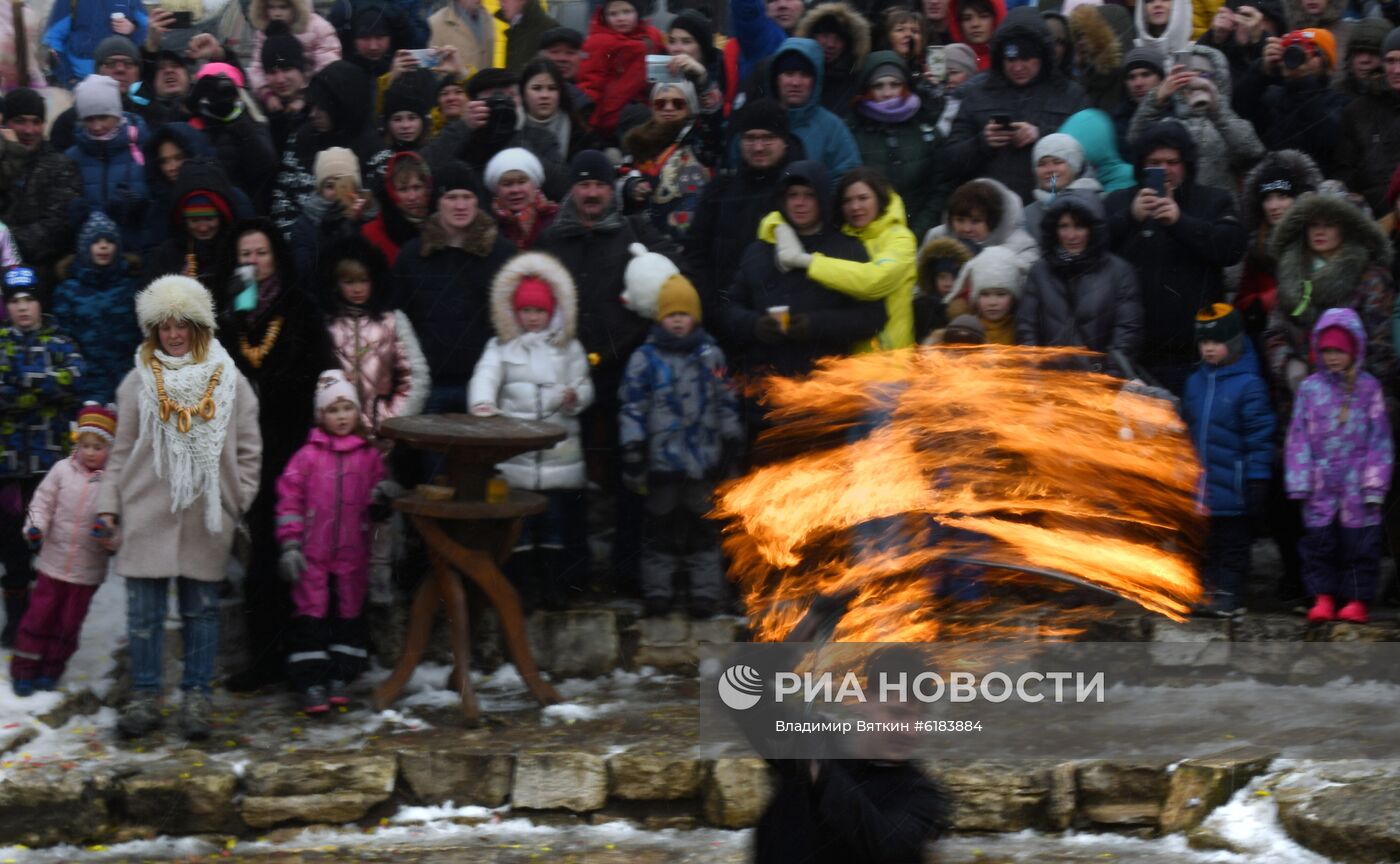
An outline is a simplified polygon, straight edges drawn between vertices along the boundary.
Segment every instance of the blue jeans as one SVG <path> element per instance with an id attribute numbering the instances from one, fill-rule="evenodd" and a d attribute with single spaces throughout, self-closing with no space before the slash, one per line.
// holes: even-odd
<path id="1" fill-rule="evenodd" d="M 169 578 L 127 578 L 129 651 L 132 663 L 133 692 L 157 693 L 161 691 L 164 627 L 168 604 Z M 180 614 L 183 620 L 184 666 L 180 687 L 182 691 L 197 690 L 206 694 L 210 693 L 219 639 L 220 609 L 219 605 L 220 583 L 176 577 Z"/>

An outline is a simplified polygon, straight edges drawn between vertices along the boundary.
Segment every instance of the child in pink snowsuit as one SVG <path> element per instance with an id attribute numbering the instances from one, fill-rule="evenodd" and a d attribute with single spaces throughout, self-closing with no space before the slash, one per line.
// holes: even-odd
<path id="1" fill-rule="evenodd" d="M 280 564 L 283 577 L 292 583 L 293 618 L 288 639 L 289 678 L 302 697 L 302 710 L 314 715 L 349 702 L 347 686 L 366 666 L 368 638 L 362 612 L 367 593 L 372 504 L 389 496 L 382 458 L 365 436 L 356 389 L 338 368 L 321 373 L 315 400 L 318 426 L 291 459 L 277 483 L 277 536 L 282 549 Z"/>
<path id="2" fill-rule="evenodd" d="M 30 696 L 34 690 L 53 690 L 77 644 L 92 597 L 105 578 L 109 557 L 93 534 L 99 486 L 117 424 L 114 411 L 91 402 L 79 410 L 75 452 L 52 467 L 34 492 L 23 531 L 31 547 L 40 550 L 36 565 L 38 573 L 29 606 L 20 622 L 11 665 L 12 686 L 17 696 Z"/>

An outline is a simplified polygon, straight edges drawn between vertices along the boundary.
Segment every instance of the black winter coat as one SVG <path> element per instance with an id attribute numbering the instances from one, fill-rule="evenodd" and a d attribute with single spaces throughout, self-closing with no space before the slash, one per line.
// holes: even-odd
<path id="1" fill-rule="evenodd" d="M 278 152 L 275 148 L 268 124 L 254 120 L 249 114 L 243 114 L 231 123 L 212 122 L 198 117 L 189 124 L 201 129 L 212 145 L 232 184 L 254 201 L 261 212 L 266 212 L 265 202 L 270 199 L 272 182 L 278 169 Z"/>
<path id="2" fill-rule="evenodd" d="M 745 167 L 718 173 L 704 191 L 685 242 L 685 259 L 703 303 L 707 328 L 723 341 L 726 337 L 720 314 L 744 252 L 757 236 L 758 227 L 764 216 L 773 210 L 779 180 L 788 164 L 802 156 L 792 156 L 794 146 L 800 154 L 800 144 L 789 141 L 789 156 L 772 168 L 760 171 Z"/>
<path id="3" fill-rule="evenodd" d="M 82 196 L 82 183 L 77 167 L 73 161 L 46 142 L 30 155 L 18 143 L 5 141 L 0 146 L 0 160 L 3 164 L 0 174 L 0 218 L 11 229 L 22 260 L 32 266 L 51 265 L 71 251 L 74 233 L 68 214 L 70 203 Z"/>
<path id="4" fill-rule="evenodd" d="M 1257 62 L 1235 86 L 1235 104 L 1242 107 L 1241 115 L 1253 123 L 1261 141 L 1269 151 L 1288 149 L 1300 150 L 1312 157 L 1325 176 L 1331 176 L 1332 157 L 1349 97 L 1331 84 L 1324 75 L 1292 81 L 1265 74 Z"/>
<path id="5" fill-rule="evenodd" d="M 1143 311 L 1136 272 L 1130 264 L 1108 251 L 1108 229 L 1102 204 L 1095 194 L 1069 193 L 1060 195 L 1047 206 L 1040 246 L 1046 253 L 1031 269 L 1016 310 L 1016 343 L 1040 346 L 1080 346 L 1109 355 L 1107 365 L 1094 364 L 1094 371 L 1127 372 L 1118 368 L 1112 352 L 1119 352 L 1134 362 L 1142 347 Z M 1056 255 L 1057 238 L 1055 228 L 1062 213 L 1077 211 L 1090 225 L 1090 244 L 1079 261 L 1061 262 Z"/>
<path id="6" fill-rule="evenodd" d="M 954 183 L 984 177 L 999 180 L 1029 204 L 1036 186 L 1029 146 L 1021 149 L 1010 144 L 999 148 L 990 148 L 983 136 L 983 130 L 995 115 L 1006 115 L 1011 122 L 1028 122 L 1036 126 L 1041 137 L 1056 132 L 1069 116 L 1090 106 L 1085 92 L 1078 83 L 1070 81 L 1054 69 L 1050 34 L 1036 10 L 1028 6 L 1011 11 L 996 32 L 991 44 L 992 67 L 983 81 L 963 88 L 963 98 L 941 158 Z M 1036 79 L 1024 86 L 1015 86 L 1002 72 L 1003 45 L 1013 39 L 1031 39 L 1041 46 L 1042 71 Z"/>
<path id="7" fill-rule="evenodd" d="M 1223 269 L 1241 261 L 1248 243 L 1247 231 L 1238 221 L 1232 196 L 1223 190 L 1197 185 L 1190 179 L 1175 194 L 1182 215 L 1173 226 L 1136 222 L 1131 213 L 1131 203 L 1142 187 L 1111 193 L 1106 202 L 1113 251 L 1131 263 L 1137 273 L 1146 324 L 1142 360 L 1149 366 L 1189 364 L 1196 358 L 1195 316 L 1199 309 L 1224 299 Z"/>
<path id="8" fill-rule="evenodd" d="M 1400 93 L 1386 90 L 1355 99 L 1344 111 L 1340 138 L 1334 157 L 1333 174 L 1344 182 L 1349 190 L 1363 195 L 1375 214 L 1383 214 L 1390 210 L 1386 197 L 1388 184 L 1400 158 Z"/>
<path id="9" fill-rule="evenodd" d="M 778 787 L 755 831 L 755 864 L 917 864 L 925 860 L 925 847 L 951 826 L 951 801 L 945 790 L 911 762 L 879 762 L 864 760 L 825 760 L 815 783 L 811 778 L 807 760 L 785 760 L 774 762 L 779 778 Z"/>
<path id="10" fill-rule="evenodd" d="M 679 266 L 683 264 L 680 246 L 656 229 L 645 215 L 624 216 L 616 210 L 592 227 L 585 227 L 579 220 L 572 200 L 566 200 L 554 222 L 541 236 L 534 250 L 556 256 L 575 279 L 578 295 L 578 332 L 580 341 L 588 353 L 599 355 L 595 371 L 605 382 L 619 377 L 632 352 L 644 342 L 652 322 L 627 309 L 619 299 L 624 287 L 623 276 L 631 255 L 627 249 L 631 243 L 640 243 L 650 251 L 665 255 Z"/>
<path id="11" fill-rule="evenodd" d="M 858 342 L 872 338 L 884 327 L 886 316 L 883 301 L 857 301 L 808 279 L 805 271 L 782 272 L 776 267 L 773 242 L 761 238 L 750 243 L 740 263 L 725 315 L 732 343 L 741 348 L 742 367 L 749 372 L 775 372 L 782 375 L 807 374 L 821 357 L 849 355 Z M 805 250 L 812 253 L 820 252 L 834 258 L 864 262 L 869 260 L 862 242 L 829 227 L 818 234 L 801 236 Z M 793 320 L 803 315 L 807 320 L 807 338 L 800 340 L 793 333 L 772 344 L 760 342 L 755 335 L 756 322 L 773 306 L 788 306 Z"/>
<path id="12" fill-rule="evenodd" d="M 390 305 L 404 312 L 413 326 L 429 365 L 433 386 L 465 388 L 493 330 L 490 318 L 489 289 L 497 271 L 516 253 L 516 246 L 498 232 L 494 221 L 483 210 L 469 227 L 467 244 L 460 248 L 446 245 L 446 235 L 433 216 L 425 225 L 423 233 L 403 245 L 393 268 L 393 291 Z"/>

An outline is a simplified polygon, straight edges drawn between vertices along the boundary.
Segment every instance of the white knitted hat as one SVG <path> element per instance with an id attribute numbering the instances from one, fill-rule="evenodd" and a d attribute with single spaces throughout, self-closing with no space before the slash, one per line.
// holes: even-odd
<path id="1" fill-rule="evenodd" d="M 510 171 L 520 171 L 526 174 L 538 188 L 544 184 L 544 169 L 539 159 L 530 151 L 520 147 L 504 148 L 490 159 L 486 166 L 484 181 L 489 190 L 494 194 L 502 177 Z"/>

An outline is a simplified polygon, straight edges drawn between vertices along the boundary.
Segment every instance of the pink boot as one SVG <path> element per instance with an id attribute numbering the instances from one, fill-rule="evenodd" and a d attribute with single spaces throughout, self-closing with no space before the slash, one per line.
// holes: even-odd
<path id="1" fill-rule="evenodd" d="M 1358 600 L 1352 600 L 1344 606 L 1337 614 L 1337 619 L 1343 621 L 1359 624 L 1363 624 L 1367 623 L 1369 619 L 1366 604 Z"/>
<path id="2" fill-rule="evenodd" d="M 1335 605 L 1333 596 L 1322 594 L 1316 596 L 1314 604 L 1307 614 L 1307 623 L 1320 623 L 1330 621 L 1335 618 Z"/>

